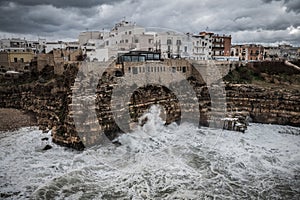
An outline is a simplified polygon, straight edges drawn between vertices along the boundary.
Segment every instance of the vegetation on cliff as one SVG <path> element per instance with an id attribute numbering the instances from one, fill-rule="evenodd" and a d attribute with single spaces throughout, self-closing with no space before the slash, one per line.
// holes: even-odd
<path id="1" fill-rule="evenodd" d="M 256 63 L 249 63 L 229 72 L 224 78 L 224 81 L 231 83 L 244 84 L 251 84 L 268 87 L 274 87 L 278 86 L 293 89 L 300 86 L 300 71 L 293 68 L 284 64 L 284 62 L 258 62 Z"/>

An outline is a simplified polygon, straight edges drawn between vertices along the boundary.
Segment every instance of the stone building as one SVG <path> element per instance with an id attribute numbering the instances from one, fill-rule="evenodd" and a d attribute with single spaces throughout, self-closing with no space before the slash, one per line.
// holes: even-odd
<path id="1" fill-rule="evenodd" d="M 81 46 L 89 42 L 89 40 L 103 40 L 103 39 L 108 37 L 109 33 L 108 32 L 92 31 L 87 31 L 85 32 L 81 32 L 78 38 L 79 44 Z"/>
<path id="2" fill-rule="evenodd" d="M 280 53 L 280 49 L 277 47 L 264 47 L 264 51 L 263 56 L 264 56 L 264 60 L 272 61 L 273 60 L 279 60 Z"/>
<path id="3" fill-rule="evenodd" d="M 275 47 L 264 47 L 264 53 L 263 53 L 265 61 L 266 60 L 279 60 L 283 59 L 292 60 L 298 60 L 300 57 L 300 48 L 291 46 L 292 45 L 282 44 L 284 45 L 279 45 Z"/>
<path id="4" fill-rule="evenodd" d="M 0 42 L 0 50 L 2 51 L 6 51 L 10 52 L 15 51 L 21 52 L 20 51 L 26 52 L 24 51 L 31 51 L 36 54 L 39 53 L 43 52 L 45 48 L 46 40 L 44 39 L 39 39 L 36 41 L 27 40 L 24 38 L 25 39 L 16 38 L 12 38 L 10 39 L 1 39 Z"/>
<path id="5" fill-rule="evenodd" d="M 279 57 L 284 59 L 291 60 L 297 60 L 299 57 L 298 50 L 299 52 L 298 48 L 299 49 L 298 47 L 293 47 L 292 45 L 288 45 L 284 44 L 285 45 L 279 45 L 278 47 L 280 52 L 280 56 Z"/>
<path id="6" fill-rule="evenodd" d="M 237 56 L 238 56 L 240 61 L 260 61 L 264 60 L 264 48 L 262 45 L 252 44 L 246 44 L 242 45 L 236 45 L 232 47 L 232 55 Z"/>
<path id="7" fill-rule="evenodd" d="M 34 57 L 35 54 L 31 51 L 24 51 L 26 52 L 20 51 L 15 51 L 11 52 L 7 51 L 1 51 L 0 54 L 0 65 L 9 70 L 22 71 L 25 69 L 25 68 L 31 61 Z"/>
<path id="8" fill-rule="evenodd" d="M 213 38 L 212 43 L 212 50 L 213 54 L 212 55 L 213 59 L 218 59 L 219 57 L 223 57 L 223 56 L 227 57 L 231 56 L 231 35 L 221 35 L 215 34 L 211 37 Z"/>
<path id="9" fill-rule="evenodd" d="M 38 54 L 35 59 L 36 59 L 37 65 L 37 70 L 40 71 L 46 66 L 53 66 L 54 72 L 55 74 L 59 74 L 60 75 L 63 73 L 65 64 L 75 62 L 79 60 L 79 58 L 82 54 L 81 50 L 73 50 L 73 51 L 66 49 L 55 49 L 50 52 L 46 54 Z"/>

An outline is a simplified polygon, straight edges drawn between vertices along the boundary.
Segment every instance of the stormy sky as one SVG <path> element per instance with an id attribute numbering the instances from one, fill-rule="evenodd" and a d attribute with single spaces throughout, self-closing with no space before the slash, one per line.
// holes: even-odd
<path id="1" fill-rule="evenodd" d="M 207 30 L 213 32 L 221 34 L 231 34 L 233 38 L 233 43 L 288 43 L 300 46 L 300 0 L 185 0 L 86 0 L 9 0 L 0 0 L 0 38 L 23 37 L 30 39 L 36 39 L 40 37 L 50 40 L 76 40 L 80 32 L 87 30 L 96 30 L 109 29 L 116 23 L 126 17 L 126 20 L 134 22 L 139 25 L 146 27 L 157 27 L 175 30 L 181 32 L 190 32 L 194 33 Z"/>

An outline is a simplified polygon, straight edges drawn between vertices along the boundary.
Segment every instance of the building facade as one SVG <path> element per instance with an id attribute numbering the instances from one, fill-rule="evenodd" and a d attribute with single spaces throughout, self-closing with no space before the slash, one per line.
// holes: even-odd
<path id="1" fill-rule="evenodd" d="M 23 71 L 27 65 L 31 62 L 35 55 L 32 51 L 24 51 L 26 52 L 20 51 L 9 52 L 7 51 L 1 51 L 0 54 L 0 65 L 8 70 Z"/>
<path id="2" fill-rule="evenodd" d="M 227 57 L 231 56 L 231 35 L 221 35 L 215 34 L 211 37 L 213 38 L 212 43 L 212 57 L 215 58 L 221 57 L 223 56 Z"/>
<path id="3" fill-rule="evenodd" d="M 212 58 L 212 52 L 213 42 L 212 44 L 214 34 L 209 32 L 201 32 L 197 35 L 195 34 L 191 37 L 193 37 L 193 50 L 191 58 L 195 60 L 211 60 Z"/>
<path id="4" fill-rule="evenodd" d="M 264 48 L 262 45 L 252 44 L 245 44 L 243 45 L 234 45 L 231 50 L 232 52 L 231 54 L 235 56 L 238 56 L 240 61 L 260 61 L 264 60 Z"/>

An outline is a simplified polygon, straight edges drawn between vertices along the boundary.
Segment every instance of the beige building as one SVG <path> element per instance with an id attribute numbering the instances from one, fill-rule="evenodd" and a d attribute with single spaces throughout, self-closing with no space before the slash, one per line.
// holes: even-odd
<path id="1" fill-rule="evenodd" d="M 259 61 L 264 60 L 264 48 L 262 45 L 252 44 L 245 44 L 243 45 L 237 45 L 233 46 L 231 50 L 233 55 L 236 56 L 238 56 L 240 61 Z"/>
<path id="2" fill-rule="evenodd" d="M 60 49 L 55 49 L 50 52 L 46 54 L 38 54 L 36 58 L 37 66 L 37 70 L 40 71 L 46 66 L 53 66 L 55 75 L 56 74 L 62 74 L 64 70 L 64 64 L 75 62 L 80 60 L 80 56 L 82 56 L 82 54 L 81 50 L 76 50 L 72 51 L 65 49 L 64 50 Z"/>
<path id="3" fill-rule="evenodd" d="M 26 52 L 19 51 L 15 52 L 11 52 L 3 51 L 1 52 L 0 53 L 0 65 L 5 67 L 6 69 L 19 71 L 23 71 L 25 66 L 30 63 L 33 58 L 34 58 L 34 54 L 32 51 Z"/>

